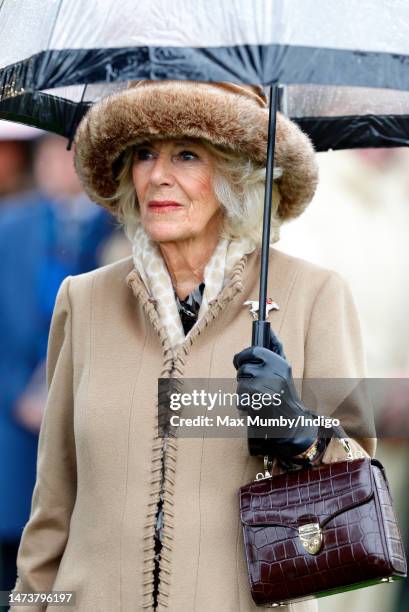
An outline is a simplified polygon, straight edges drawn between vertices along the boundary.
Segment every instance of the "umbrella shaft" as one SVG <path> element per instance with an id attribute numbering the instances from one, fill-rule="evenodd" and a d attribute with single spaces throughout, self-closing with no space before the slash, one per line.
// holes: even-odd
<path id="1" fill-rule="evenodd" d="M 267 155 L 266 178 L 264 206 L 263 229 L 262 239 L 261 262 L 259 305 L 259 321 L 266 321 L 266 309 L 267 289 L 269 254 L 270 230 L 272 200 L 274 159 L 276 126 L 276 116 L 278 104 L 278 85 L 270 85 L 270 92 L 269 120 L 268 133 L 268 144 Z"/>

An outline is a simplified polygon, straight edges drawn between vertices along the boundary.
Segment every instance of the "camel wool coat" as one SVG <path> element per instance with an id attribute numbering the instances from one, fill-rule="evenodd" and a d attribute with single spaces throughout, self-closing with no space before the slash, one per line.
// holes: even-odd
<path id="1" fill-rule="evenodd" d="M 37 472 L 30 517 L 24 529 L 18 553 L 16 591 L 76 591 L 76 606 L 67 609 L 82 612 L 140 612 L 153 610 L 154 525 L 162 470 L 162 440 L 157 433 L 157 377 L 236 378 L 232 356 L 251 344 L 251 316 L 243 301 L 258 300 L 260 248 L 236 263 L 228 283 L 176 352 L 172 351 L 153 304 L 130 257 L 91 272 L 65 278 L 58 293 L 51 326 L 48 349 L 48 377 L 49 393 L 40 433 Z M 164 522 L 158 612 L 254 612 L 259 609 L 251 598 L 245 561 L 238 503 L 238 488 L 252 481 L 262 469 L 262 458 L 249 456 L 246 438 L 169 438 L 164 456 Z M 270 248 L 268 295 L 281 307 L 269 313 L 269 321 L 282 342 L 295 378 L 361 378 L 366 374 L 359 320 L 350 289 L 339 274 Z M 339 439 L 331 439 L 324 456 L 325 463 L 347 458 Z M 285 612 L 315 612 L 318 608 L 315 600 L 280 608 Z M 352 440 L 352 447 L 374 455 L 375 439 Z M 50 603 L 47 607 L 29 606 L 10 608 L 15 612 L 61 611 Z"/>

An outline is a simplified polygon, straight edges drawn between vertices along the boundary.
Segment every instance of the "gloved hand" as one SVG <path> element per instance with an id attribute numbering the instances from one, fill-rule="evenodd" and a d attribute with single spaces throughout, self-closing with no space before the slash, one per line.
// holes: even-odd
<path id="1" fill-rule="evenodd" d="M 279 418 L 294 419 L 293 424 L 301 416 L 315 418 L 317 415 L 307 410 L 299 398 L 292 377 L 292 370 L 284 355 L 282 344 L 271 329 L 269 348 L 259 347 L 250 347 L 243 350 L 234 356 L 233 363 L 237 371 L 237 392 L 239 396 L 243 394 L 265 393 L 271 395 L 280 394 L 281 398 L 279 405 L 264 406 L 259 410 L 244 408 L 241 404 L 239 409 L 248 411 L 253 417 L 258 414 L 262 418 Z M 300 419 L 298 426 L 291 428 L 287 426 L 274 431 L 276 436 L 278 432 L 280 437 L 269 437 L 264 427 L 263 432 L 265 439 L 262 443 L 262 447 L 269 450 L 264 454 L 274 454 L 284 459 L 288 459 L 304 452 L 314 443 L 318 435 L 318 426 L 302 424 Z M 270 428 L 270 436 L 273 434 Z"/>

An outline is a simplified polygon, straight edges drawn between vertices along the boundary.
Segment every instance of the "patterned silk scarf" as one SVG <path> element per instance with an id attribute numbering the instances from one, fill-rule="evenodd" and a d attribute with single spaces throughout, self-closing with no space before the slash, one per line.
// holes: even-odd
<path id="1" fill-rule="evenodd" d="M 180 299 L 175 292 L 175 298 L 181 320 L 185 335 L 187 335 L 190 330 L 197 321 L 205 285 L 203 282 L 194 288 L 190 294 L 186 298 Z"/>
<path id="2" fill-rule="evenodd" d="M 132 243 L 133 262 L 142 279 L 150 296 L 154 299 L 159 317 L 167 332 L 172 347 L 176 347 L 185 341 L 185 335 L 180 317 L 170 276 L 159 248 L 146 233 L 140 224 L 135 233 Z M 256 245 L 246 237 L 230 241 L 225 238 L 221 238 L 205 268 L 203 281 L 205 286 L 198 316 L 199 321 L 208 309 L 208 305 L 220 292 L 227 282 L 235 263 L 246 254 L 252 252 Z"/>

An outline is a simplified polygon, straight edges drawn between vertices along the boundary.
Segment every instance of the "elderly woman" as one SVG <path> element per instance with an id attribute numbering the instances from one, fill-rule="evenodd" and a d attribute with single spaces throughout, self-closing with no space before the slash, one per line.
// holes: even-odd
<path id="1" fill-rule="evenodd" d="M 157 378 L 236 378 L 256 360 L 268 368 L 279 355 L 280 343 L 272 333 L 271 348 L 248 349 L 252 315 L 244 302 L 258 300 L 261 226 L 267 142 L 268 107 L 261 88 L 220 83 L 142 81 L 99 102 L 85 116 L 76 135 L 76 168 L 89 196 L 110 210 L 125 227 L 134 255 L 90 273 L 68 277 L 61 285 L 54 311 L 48 347 L 48 400 L 40 435 L 37 476 L 30 518 L 24 530 L 19 550 L 17 590 L 75 591 L 78 612 L 134 612 L 148 610 L 176 612 L 249 612 L 257 609 L 250 595 L 238 509 L 238 488 L 252 480 L 262 467 L 261 457 L 249 455 L 246 438 L 189 438 L 158 435 L 157 409 Z M 358 317 L 350 291 L 338 274 L 284 254 L 271 246 L 268 293 L 280 307 L 270 312 L 271 324 L 280 339 L 295 378 L 360 378 L 366 374 Z M 290 121 L 279 115 L 271 240 L 276 241 L 281 223 L 300 214 L 314 194 L 317 176 L 313 148 L 304 134 Z M 330 462 L 345 458 L 345 452 L 337 437 L 323 444 L 315 428 L 300 431 L 290 440 L 271 440 L 277 462 Z M 373 455 L 373 440 L 350 440 L 352 449 Z M 316 611 L 316 602 L 303 602 L 290 607 L 298 612 Z M 290 410 L 304 409 L 298 400 Z M 23 610 L 40 611 L 42 607 L 30 606 Z"/>

